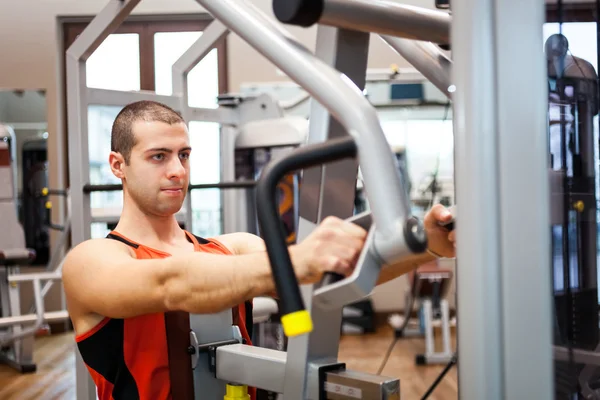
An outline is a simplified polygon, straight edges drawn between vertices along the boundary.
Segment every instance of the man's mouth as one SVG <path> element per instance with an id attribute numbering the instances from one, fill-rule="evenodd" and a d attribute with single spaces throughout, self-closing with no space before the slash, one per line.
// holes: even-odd
<path id="1" fill-rule="evenodd" d="M 167 189 L 162 189 L 162 191 L 169 193 L 180 193 L 182 190 L 182 188 L 165 188 Z"/>

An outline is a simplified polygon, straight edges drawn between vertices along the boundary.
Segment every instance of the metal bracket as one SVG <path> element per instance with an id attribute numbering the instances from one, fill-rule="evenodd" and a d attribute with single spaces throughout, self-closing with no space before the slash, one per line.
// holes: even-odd
<path id="1" fill-rule="evenodd" d="M 199 356 L 197 351 L 195 350 L 199 348 L 199 344 L 197 338 L 197 337 L 194 331 L 190 331 L 190 345 L 188 349 L 188 353 L 189 353 L 191 357 L 192 369 L 194 370 L 196 367 L 198 363 Z"/>
<path id="2" fill-rule="evenodd" d="M 192 369 L 194 369 L 198 366 L 199 355 L 203 353 L 207 353 L 208 357 L 209 371 L 216 376 L 216 358 L 217 348 L 223 346 L 235 344 L 246 344 L 246 340 L 244 338 L 240 337 L 232 339 L 207 343 L 203 344 L 199 344 L 197 337 L 194 331 L 190 331 L 190 345 L 187 352 L 191 355 Z M 234 334 L 235 332 L 237 327 L 234 327 Z"/>

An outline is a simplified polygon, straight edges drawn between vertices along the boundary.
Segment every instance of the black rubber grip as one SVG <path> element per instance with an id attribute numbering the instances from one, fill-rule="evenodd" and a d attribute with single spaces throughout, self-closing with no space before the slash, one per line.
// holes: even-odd
<path id="1" fill-rule="evenodd" d="M 357 150 L 353 137 L 338 138 L 322 143 L 306 145 L 296 149 L 286 156 L 269 163 L 264 167 L 256 187 L 257 213 L 258 221 L 262 236 L 265 242 L 281 307 L 280 312 L 284 315 L 305 309 L 299 286 L 288 250 L 284 228 L 279 216 L 277 200 L 277 185 L 287 174 L 305 168 L 356 156 Z"/>
<path id="2" fill-rule="evenodd" d="M 287 24 L 305 27 L 309 27 L 315 24 L 320 20 L 324 7 L 324 0 L 273 0 L 273 11 L 277 19 L 281 22 Z"/>
<path id="3" fill-rule="evenodd" d="M 321 282 L 320 285 L 322 287 L 329 285 L 342 280 L 345 279 L 345 276 L 337 273 L 329 272 L 325 273 Z"/>

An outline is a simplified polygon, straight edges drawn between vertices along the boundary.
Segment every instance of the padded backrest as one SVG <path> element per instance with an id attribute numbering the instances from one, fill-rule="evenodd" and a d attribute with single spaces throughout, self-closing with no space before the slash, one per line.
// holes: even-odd
<path id="1" fill-rule="evenodd" d="M 8 145 L 5 141 L 0 141 L 0 249 L 21 249 L 25 248 L 25 239 L 23 229 L 17 218 L 17 210 L 14 197 L 13 188 L 13 177 L 11 161 Z"/>

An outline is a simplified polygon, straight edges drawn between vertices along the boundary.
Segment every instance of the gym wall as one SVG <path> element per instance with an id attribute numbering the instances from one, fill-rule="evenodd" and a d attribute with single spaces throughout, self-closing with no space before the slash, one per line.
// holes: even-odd
<path id="1" fill-rule="evenodd" d="M 79 16 L 94 16 L 105 6 L 108 0 L 20 0 L 0 3 L 0 37 L 4 38 L 0 43 L 0 88 L 45 89 L 47 105 L 49 176 L 51 187 L 63 188 L 68 155 L 64 152 L 64 132 L 66 121 L 61 120 L 64 110 L 61 76 L 62 68 L 62 56 L 59 52 L 62 41 L 62 32 L 58 17 Z M 285 80 L 272 64 L 234 34 L 228 37 L 228 63 L 229 91 L 237 91 L 243 82 L 268 82 Z M 198 13 L 204 11 L 195 0 L 142 0 L 133 14 L 169 14 Z M 369 56 L 369 68 L 388 68 L 392 63 L 404 67 L 409 65 L 377 37 L 373 35 Z M 308 29 L 285 27 L 309 49 L 314 49 L 317 28 Z M 390 288 L 377 294 L 376 305 L 403 304 L 403 299 L 398 295 L 400 287 Z M 434 0 L 402 0 L 403 4 L 434 8 Z M 258 7 L 272 16 L 271 0 L 251 0 Z M 61 211 L 61 207 L 55 207 L 53 220 L 57 221 Z"/>

